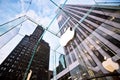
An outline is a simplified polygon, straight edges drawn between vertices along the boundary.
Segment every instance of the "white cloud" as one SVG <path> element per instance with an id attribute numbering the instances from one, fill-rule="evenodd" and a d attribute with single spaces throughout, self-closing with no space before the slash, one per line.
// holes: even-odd
<path id="1" fill-rule="evenodd" d="M 24 0 L 20 0 L 21 6 L 21 10 L 24 14 Z"/>
<path id="2" fill-rule="evenodd" d="M 23 35 L 28 35 L 32 34 L 35 29 L 37 25 L 32 22 L 27 20 L 27 21 L 24 22 L 21 27 L 19 33 Z"/>
<path id="3" fill-rule="evenodd" d="M 48 17 L 42 17 L 40 18 L 40 22 L 45 28 L 49 25 L 47 24 L 50 23 L 51 19 Z"/>

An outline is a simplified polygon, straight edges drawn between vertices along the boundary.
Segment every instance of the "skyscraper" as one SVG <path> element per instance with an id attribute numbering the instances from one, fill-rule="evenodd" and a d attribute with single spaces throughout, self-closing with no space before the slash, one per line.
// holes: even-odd
<path id="1" fill-rule="evenodd" d="M 8 56 L 0 66 L 0 79 L 3 80 L 22 80 L 24 76 L 26 70 L 28 66 L 29 62 L 32 57 L 35 46 L 38 40 L 41 36 L 44 31 L 42 27 L 41 26 L 37 26 L 37 27 L 33 33 L 29 36 L 26 35 L 15 48 Z M 31 74 L 30 76 L 30 80 L 48 80 L 49 78 L 49 58 L 50 48 L 48 43 L 43 40 L 41 40 L 37 47 L 37 49 L 34 56 L 32 63 L 30 67 L 29 74 Z"/>
<path id="2" fill-rule="evenodd" d="M 115 7 L 106 6 L 102 7 L 87 5 L 78 5 L 66 4 L 62 10 L 61 8 L 61 11 L 57 19 L 58 20 L 58 24 L 60 29 L 61 35 L 66 31 L 66 29 L 70 27 L 74 29 L 75 27 L 75 34 L 74 38 L 70 41 L 69 42 L 64 48 L 66 54 L 65 56 L 67 64 L 67 68 L 61 72 L 70 72 L 71 76 L 68 78 L 74 80 L 83 79 L 83 80 L 87 78 L 99 76 L 100 78 L 100 75 L 104 75 L 113 73 L 118 74 L 120 73 L 120 68 L 114 71 L 115 72 L 110 72 L 104 68 L 102 64 L 105 60 L 105 58 L 111 58 L 113 62 L 117 62 L 120 66 L 120 11 L 117 6 Z M 113 77 L 101 77 L 100 80 L 107 80 L 105 79 L 112 80 L 116 80 L 120 78 L 120 76 L 114 77 L 111 75 Z M 56 79 L 62 80 L 62 77 L 66 75 L 64 74 L 59 73 L 56 77 L 58 78 Z"/>

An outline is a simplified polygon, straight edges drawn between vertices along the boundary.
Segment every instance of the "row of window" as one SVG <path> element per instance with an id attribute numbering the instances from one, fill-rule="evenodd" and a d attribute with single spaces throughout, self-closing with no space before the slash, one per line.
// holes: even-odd
<path id="1" fill-rule="evenodd" d="M 3 71 L 7 72 L 6 69 L 7 71 L 7 67 L 1 67 L 0 70 L 2 74 Z M 9 69 L 8 72 L 13 72 L 14 70 L 13 69 Z M 13 65 L 12 64 L 12 66 L 13 66 Z"/>
<path id="2" fill-rule="evenodd" d="M 97 65 L 89 53 L 81 43 L 80 48 L 82 49 L 80 49 L 84 54 L 93 67 L 96 67 Z M 79 54 L 81 54 L 80 52 Z"/>
<path id="3" fill-rule="evenodd" d="M 102 22 L 95 19 L 91 18 L 88 16 L 86 19 L 93 22 L 94 23 L 99 25 L 103 23 L 105 21 L 102 21 Z M 108 17 L 103 19 L 106 19 L 114 21 L 116 20 L 118 22 L 120 19 L 120 18 L 116 18 L 111 16 L 108 16 L 104 15 L 106 17 Z M 77 11 L 72 11 L 74 10 L 67 8 L 69 9 L 65 9 L 68 10 L 75 14 L 79 16 L 83 17 L 82 13 L 81 16 L 80 13 Z M 79 20 L 77 21 L 81 20 L 76 16 L 74 15 L 69 12 L 69 14 L 72 14 L 70 15 L 77 19 Z M 94 28 L 92 28 L 93 27 L 89 24 L 84 24 L 87 25 L 91 28 L 94 30 Z M 115 30 L 118 32 L 120 30 Z M 99 15 L 103 16 L 100 13 Z M 96 13 L 96 15 L 97 15 L 97 14 Z M 100 16 L 100 18 L 101 18 L 101 17 Z"/>
<path id="4" fill-rule="evenodd" d="M 94 35 L 90 35 L 93 37 L 91 37 L 94 42 L 98 45 L 108 54 L 112 57 L 115 55 L 113 54 L 116 54 L 113 50 L 106 45 L 96 37 Z"/>
<path id="5" fill-rule="evenodd" d="M 94 30 L 100 35 L 115 45 L 119 48 L 120 48 L 120 41 L 114 38 L 110 35 L 109 35 L 102 31 L 98 29 Z"/>
<path id="6" fill-rule="evenodd" d="M 93 37 L 93 34 L 91 39 L 97 43 L 95 44 L 98 44 L 102 49 L 103 50 L 112 57 L 115 56 L 116 53 L 112 50 L 106 45 L 101 41 L 94 36 Z M 93 45 L 89 43 L 88 45 L 88 43 L 86 44 L 90 47 L 88 48 L 91 48 L 92 52 L 97 56 L 95 57 L 99 57 L 98 58 L 101 62 L 105 59 L 104 58 L 101 54 Z M 70 51 L 72 51 L 73 50 L 70 44 L 69 47 Z M 71 65 L 71 61 L 69 57 L 68 56 L 68 60 Z M 74 45 L 74 42 L 72 42 L 72 45 Z M 91 47 L 92 45 L 92 49 Z M 74 46 L 74 48 L 75 48 L 75 47 Z M 66 51 L 67 51 L 67 50 L 66 49 Z"/>
<path id="7" fill-rule="evenodd" d="M 118 23 L 120 23 L 120 18 L 118 18 L 114 17 L 114 19 L 110 16 L 106 15 L 103 15 L 106 13 L 102 10 L 99 10 L 104 14 L 100 14 L 92 12 L 89 14 L 100 18 L 111 20 L 110 19 L 112 18 L 112 20 Z M 88 13 L 87 12 L 86 10 L 82 10 L 81 7 L 69 7 L 65 9 L 73 12 L 73 10 L 77 10 L 76 11 L 76 12 L 74 11 L 74 13 L 80 15 L 80 13 L 77 13 L 78 10 L 79 11 L 84 13 Z M 81 17 L 83 16 L 82 14 Z M 109 12 L 109 11 L 108 10 L 108 12 Z"/>
<path id="8" fill-rule="evenodd" d="M 87 15 L 86 19 L 91 21 L 99 25 L 103 24 L 102 23 L 102 22 L 95 19 L 91 18 L 88 16 Z M 68 10 L 77 15 L 81 17 L 85 16 L 84 15 L 79 13 L 78 11 L 73 11 L 72 9 L 68 9 Z M 79 21 L 81 19 L 79 18 L 75 18 Z M 73 16 L 73 15 L 72 14 L 72 16 Z M 104 22 L 104 21 L 103 20 L 103 22 Z"/>
<path id="9" fill-rule="evenodd" d="M 95 56 L 99 56 L 99 55 L 102 57 L 100 58 L 99 58 L 102 63 L 103 59 L 103 56 L 101 55 L 100 54 L 99 51 L 98 51 L 94 48 L 96 50 L 92 51 L 97 55 Z M 76 31 L 84 41 L 85 37 L 86 36 L 82 36 L 84 35 L 79 31 L 78 30 L 77 28 Z M 80 27 L 84 32 L 88 30 L 83 29 L 85 28 Z M 72 48 L 69 46 L 70 51 L 72 51 Z M 94 29 L 94 28 L 97 29 L 95 27 L 91 27 Z M 85 22 L 84 20 L 84 24 L 87 24 Z M 109 54 L 112 56 L 113 56 L 113 54 Z M 105 47 L 104 50 L 106 49 Z M 79 41 L 78 39 L 77 41 Z M 90 33 L 89 32 L 89 34 L 90 34 Z M 87 35 L 88 35 L 88 34 L 87 33 Z M 74 45 L 74 44 L 73 43 L 73 45 Z M 102 46 L 102 48 L 103 48 L 103 47 Z M 107 49 L 108 49 L 108 48 L 107 47 Z"/>

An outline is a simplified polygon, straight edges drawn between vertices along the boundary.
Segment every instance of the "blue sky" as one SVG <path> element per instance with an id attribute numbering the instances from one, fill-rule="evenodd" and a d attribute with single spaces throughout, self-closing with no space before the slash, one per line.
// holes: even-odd
<path id="1" fill-rule="evenodd" d="M 49 1 L 51 0 L 0 0 L 0 24 L 1 24 L 16 18 L 20 16 L 25 14 L 27 15 L 40 24 L 43 25 L 44 28 L 46 28 L 56 14 L 57 13 L 55 13 L 58 8 L 51 2 Z M 0 49 L 0 64 L 14 48 L 24 36 L 20 36 L 19 34 L 26 35 L 26 34 L 29 35 L 31 34 L 37 25 L 29 21 L 25 21 L 27 22 L 24 22 L 20 28 L 19 32 L 17 33 L 20 33 L 13 38 L 13 39 L 9 41 L 9 43 L 4 46 L 4 47 Z M 59 44 L 58 40 L 60 39 L 50 33 L 48 32 L 47 31 L 43 38 L 46 41 L 50 44 L 51 49 L 55 49 Z M 67 4 L 68 3 L 77 4 L 94 4 L 94 0 L 68 0 Z M 57 21 L 55 20 L 52 24 L 49 29 L 50 30 L 55 33 L 59 30 L 58 27 Z M 64 3 L 65 0 L 52 0 L 59 5 Z M 63 52 L 61 45 L 57 51 L 61 52 L 62 54 Z M 50 69 L 52 68 L 53 64 L 52 62 L 49 63 L 51 64 Z M 106 1 L 104 0 L 95 0 L 99 2 L 102 1 Z M 118 0 L 108 0 L 111 1 L 120 1 Z M 55 52 L 51 51 L 51 54 Z M 51 57 L 52 58 L 53 56 L 54 55 L 50 55 Z M 50 60 L 52 61 L 54 60 Z"/>

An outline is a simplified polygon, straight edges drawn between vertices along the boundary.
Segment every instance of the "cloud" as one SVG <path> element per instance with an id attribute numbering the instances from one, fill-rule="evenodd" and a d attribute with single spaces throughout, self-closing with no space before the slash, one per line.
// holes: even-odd
<path id="1" fill-rule="evenodd" d="M 12 0 L 1 0 L 0 3 L 0 24 L 4 23 L 10 20 L 11 20 L 11 18 L 15 17 L 15 15 L 20 13 L 21 11 L 21 9 L 19 1 L 14 0 L 10 1 Z"/>
<path id="2" fill-rule="evenodd" d="M 36 24 L 29 20 L 25 21 L 24 24 L 23 22 L 21 27 L 19 33 L 23 35 L 28 35 L 32 34 L 35 29 L 37 25 L 38 24 Z M 19 16 L 28 15 L 26 16 L 30 17 L 30 19 L 38 23 L 39 23 L 41 19 L 40 18 L 35 12 L 34 10 L 30 10 L 26 13 L 22 13 L 15 16 L 17 17 L 21 17 Z"/>
<path id="3" fill-rule="evenodd" d="M 20 0 L 21 5 L 21 9 L 24 14 L 24 0 Z"/>

